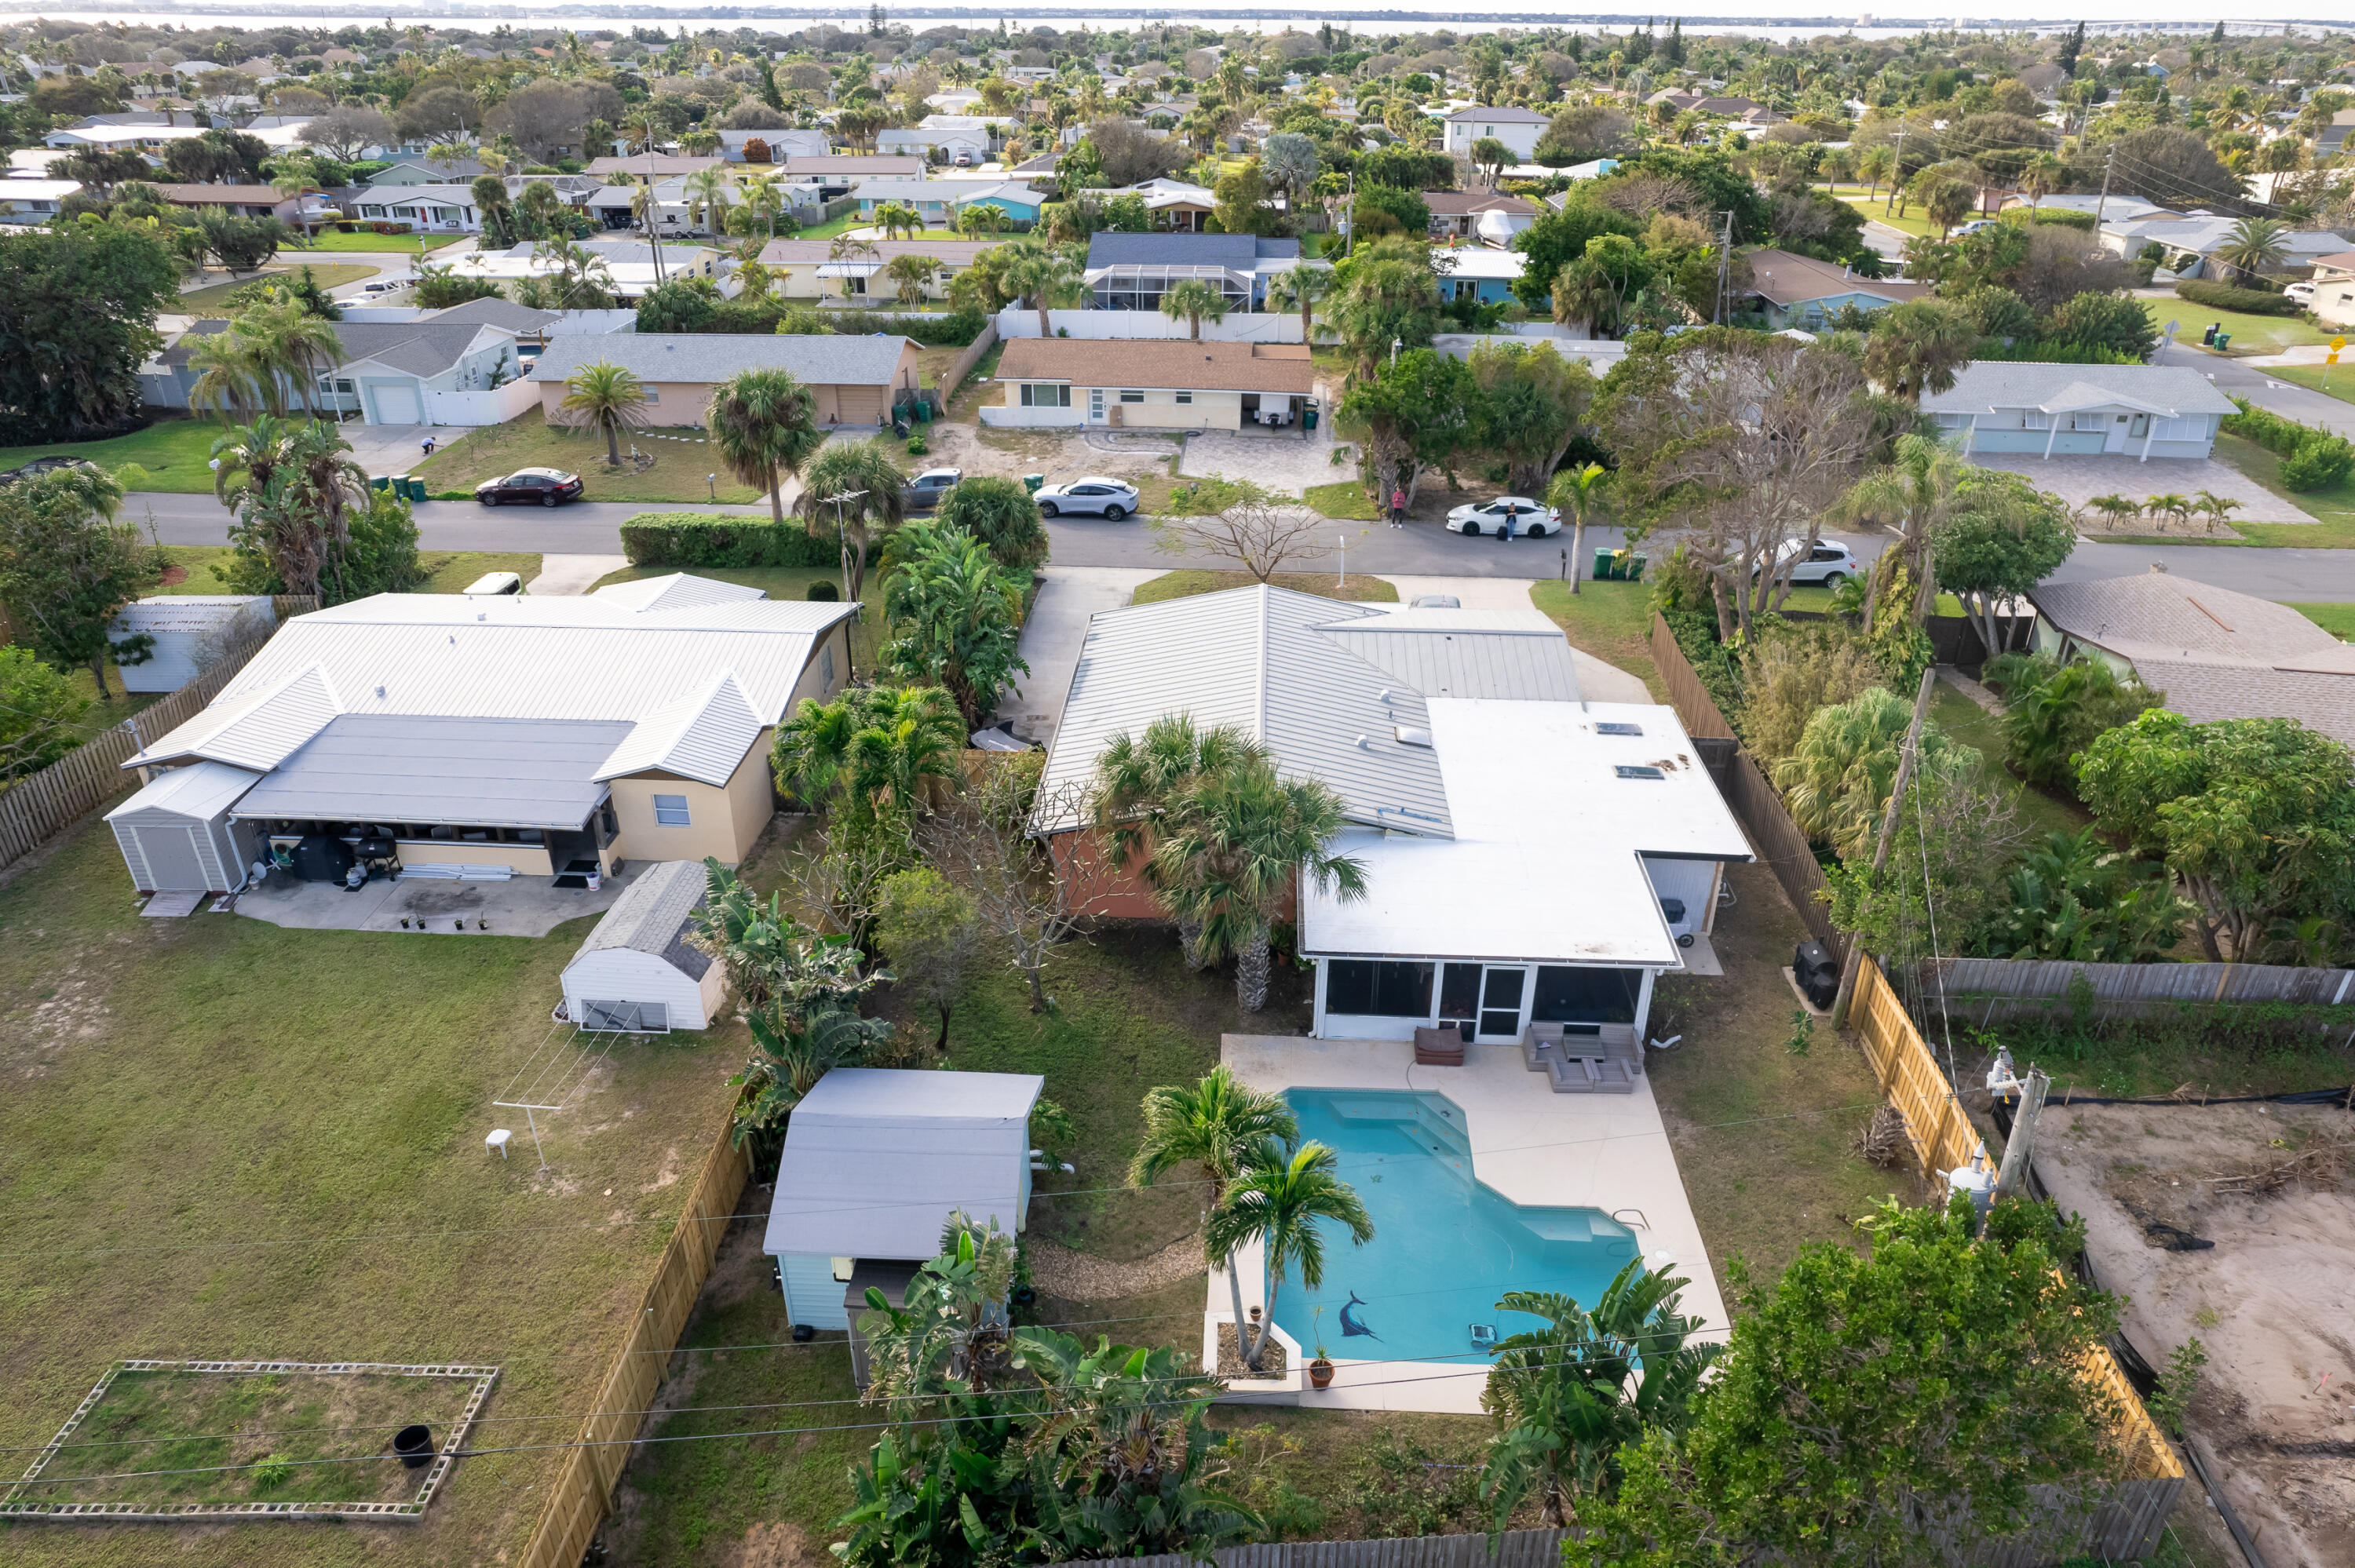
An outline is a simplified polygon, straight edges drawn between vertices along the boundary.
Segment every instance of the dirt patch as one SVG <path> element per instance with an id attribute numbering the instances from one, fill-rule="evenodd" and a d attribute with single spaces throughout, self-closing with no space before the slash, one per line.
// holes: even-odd
<path id="1" fill-rule="evenodd" d="M 1187 1278 L 1203 1276 L 1207 1268 L 1199 1236 L 1187 1236 L 1137 1262 L 1122 1264 L 1080 1253 L 1039 1237 L 1029 1238 L 1025 1245 L 1038 1288 L 1071 1301 L 1098 1301 L 1156 1292 Z"/>
<path id="2" fill-rule="evenodd" d="M 2219 1481 L 2272 1562 L 2355 1563 L 2355 1119 L 2339 1108 L 2269 1106 L 2081 1107 L 2048 1109 L 2036 1169 L 2063 1211 L 2084 1214 L 2094 1269 L 2104 1285 L 2127 1299 L 2125 1330 L 2139 1351 L 2160 1369 L 2178 1345 L 2197 1337 L 2210 1360 L 2185 1426 L 2218 1462 Z"/>
<path id="3" fill-rule="evenodd" d="M 747 1534 L 735 1560 L 739 1568 L 819 1568 L 835 1561 L 828 1551 L 813 1543 L 804 1531 L 786 1521 L 772 1521 L 755 1525 Z"/>
<path id="4" fill-rule="evenodd" d="M 1137 482 L 1152 479 L 1169 481 L 1170 460 L 1179 449 L 1169 440 L 1135 441 L 1100 447 L 1079 432 L 991 429 L 937 422 L 927 428 L 928 454 L 908 460 L 909 467 L 960 467 L 968 476 L 987 474 L 1018 479 L 1029 473 L 1041 473 L 1050 484 L 1095 474 Z"/>
<path id="5" fill-rule="evenodd" d="M 1259 1369 L 1254 1372 L 1245 1366 L 1238 1350 L 1235 1329 L 1231 1323 L 1221 1323 L 1218 1329 L 1220 1345 L 1218 1375 L 1232 1383 L 1280 1379 L 1287 1370 L 1285 1347 L 1283 1341 L 1271 1336 L 1261 1352 Z"/>

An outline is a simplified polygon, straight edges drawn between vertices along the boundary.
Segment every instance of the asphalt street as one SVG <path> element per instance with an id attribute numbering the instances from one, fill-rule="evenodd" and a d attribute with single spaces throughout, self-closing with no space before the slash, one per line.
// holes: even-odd
<path id="1" fill-rule="evenodd" d="M 2130 545 L 2082 542 L 2055 577 L 2057 580 L 2086 580 L 2137 574 L 2160 564 L 2179 576 L 2280 601 L 2355 602 L 2355 550 Z M 428 549 L 610 555 L 620 553 L 620 526 L 630 515 L 661 507 L 636 503 L 581 503 L 557 509 L 484 508 L 469 503 L 427 502 L 415 506 L 421 545 Z M 1348 570 L 1410 575 L 1531 578 L 1561 575 L 1567 541 L 1463 537 L 1427 522 L 1394 531 L 1382 524 L 1336 523 L 1336 541 L 1345 539 Z M 1172 569 L 1184 565 L 1220 565 L 1208 557 L 1177 558 L 1156 549 L 1156 535 L 1133 519 L 1115 524 L 1092 519 L 1058 519 L 1049 523 L 1053 563 L 1068 566 Z M 131 497 L 126 514 L 143 524 L 152 518 L 157 538 L 172 545 L 226 545 L 229 514 L 210 496 L 140 493 Z M 1886 535 L 1838 535 L 1860 557 L 1870 558 L 1887 543 Z M 1617 547 L 1616 529 L 1590 529 L 1588 549 Z M 757 514 L 762 507 L 699 506 L 693 509 Z M 1338 555 L 1329 551 L 1312 569 L 1341 566 Z"/>

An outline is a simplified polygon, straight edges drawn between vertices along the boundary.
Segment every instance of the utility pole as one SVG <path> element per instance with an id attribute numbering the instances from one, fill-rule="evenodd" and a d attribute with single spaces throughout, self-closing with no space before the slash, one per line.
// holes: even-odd
<path id="1" fill-rule="evenodd" d="M 2049 1089 L 2049 1079 L 2041 1070 L 2031 1067 L 2025 1079 L 2005 1086 L 2018 1088 L 2021 1101 L 2014 1113 L 2012 1129 L 2007 1140 L 1993 1194 L 1993 1201 L 2023 1194 L 2028 1181 L 2036 1121 Z"/>
<path id="2" fill-rule="evenodd" d="M 1734 214 L 1732 209 L 1724 209 L 1721 215 L 1724 219 L 1723 236 L 1720 249 L 1720 262 L 1718 272 L 1715 324 L 1724 325 L 1726 311 L 1726 293 L 1732 239 L 1731 231 Z"/>
<path id="3" fill-rule="evenodd" d="M 1923 672 L 1907 733 L 1902 744 L 1898 768 L 1876 845 L 1869 886 L 1877 885 L 1890 855 L 1901 810 L 1918 754 L 1919 739 L 1936 678 L 1934 664 Z M 1831 1015 L 1834 1029 L 1843 1028 L 1863 957 L 1861 938 L 1851 941 Z"/>
<path id="4" fill-rule="evenodd" d="M 2110 188 L 2115 145 L 2115 141 L 2105 152 L 2104 180 L 2100 196 L 2097 201 L 2096 222 L 2097 232 L 2105 212 L 2106 196 Z"/>
<path id="5" fill-rule="evenodd" d="M 848 549 L 843 507 L 847 503 L 862 499 L 867 492 L 843 492 L 822 500 L 821 503 L 832 504 L 837 511 L 840 567 L 842 574 L 842 593 L 845 601 L 850 601 L 850 553 Z M 846 637 L 846 660 L 847 664 L 851 658 L 849 640 Z M 847 671 L 847 679 L 855 680 L 855 668 Z M 859 616 L 863 620 L 863 609 Z"/>

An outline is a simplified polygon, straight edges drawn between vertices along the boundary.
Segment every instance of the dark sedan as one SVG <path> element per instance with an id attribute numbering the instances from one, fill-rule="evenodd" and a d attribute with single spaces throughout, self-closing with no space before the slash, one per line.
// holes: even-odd
<path id="1" fill-rule="evenodd" d="M 580 498 L 585 489 L 580 477 L 549 468 L 527 468 L 504 477 L 485 482 L 476 487 L 475 497 L 484 506 L 506 503 L 535 503 L 551 507 Z"/>

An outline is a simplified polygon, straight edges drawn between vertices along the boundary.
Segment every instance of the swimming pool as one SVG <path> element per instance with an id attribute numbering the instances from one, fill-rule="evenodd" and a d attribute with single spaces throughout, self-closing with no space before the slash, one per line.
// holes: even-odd
<path id="1" fill-rule="evenodd" d="M 1294 1088 L 1284 1092 L 1305 1139 L 1327 1143 L 1339 1154 L 1340 1176 L 1354 1187 L 1376 1228 L 1375 1239 L 1360 1249 L 1327 1224 L 1324 1285 L 1311 1292 L 1295 1277 L 1285 1279 L 1277 1296 L 1276 1322 L 1312 1355 L 1320 1336 L 1316 1308 L 1325 1307 L 1320 1335 L 1330 1356 L 1361 1360 L 1487 1360 L 1471 1343 L 1470 1325 L 1493 1325 L 1498 1338 L 1538 1328 L 1539 1319 L 1496 1310 L 1495 1303 L 1508 1290 L 1559 1290 L 1590 1308 L 1640 1246 L 1633 1232 L 1597 1209 L 1518 1206 L 1475 1180 L 1466 1114 L 1444 1095 L 1407 1092 Z"/>

